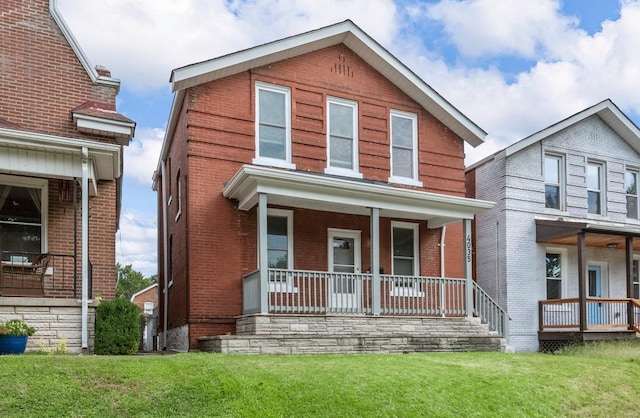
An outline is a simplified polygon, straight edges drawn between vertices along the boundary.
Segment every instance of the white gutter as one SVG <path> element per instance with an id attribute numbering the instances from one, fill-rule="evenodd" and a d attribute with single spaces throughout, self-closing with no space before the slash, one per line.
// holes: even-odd
<path id="1" fill-rule="evenodd" d="M 83 146 L 82 151 L 83 156 L 82 163 L 82 251 L 82 284 L 81 311 L 82 319 L 81 330 L 82 350 L 88 349 L 88 301 L 89 297 L 88 293 L 89 273 L 89 248 L 88 243 L 89 233 L 89 194 L 88 192 L 89 188 L 88 149 Z"/>
<path id="2" fill-rule="evenodd" d="M 167 183 L 166 174 L 166 161 L 161 161 L 161 168 L 162 176 L 161 180 L 162 184 L 162 188 L 161 204 L 163 228 L 163 267 L 164 271 L 163 278 L 164 279 L 163 292 L 164 303 L 163 310 L 163 342 L 162 346 L 165 351 L 167 347 L 168 319 L 168 240 L 168 226 L 166 204 L 166 181 Z"/>

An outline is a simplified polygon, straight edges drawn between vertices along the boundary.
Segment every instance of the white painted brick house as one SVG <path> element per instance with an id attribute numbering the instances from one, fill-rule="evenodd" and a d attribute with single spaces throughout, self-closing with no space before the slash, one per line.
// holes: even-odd
<path id="1" fill-rule="evenodd" d="M 508 313 L 511 319 L 509 345 L 518 351 L 552 350 L 570 341 L 631 337 L 638 328 L 640 309 L 638 302 L 638 260 L 640 256 L 640 230 L 637 181 L 640 177 L 640 131 L 612 101 L 605 100 L 522 140 L 469 167 L 466 172 L 470 197 L 497 202 L 494 208 L 477 216 L 475 230 L 475 276 L 480 284 Z"/>

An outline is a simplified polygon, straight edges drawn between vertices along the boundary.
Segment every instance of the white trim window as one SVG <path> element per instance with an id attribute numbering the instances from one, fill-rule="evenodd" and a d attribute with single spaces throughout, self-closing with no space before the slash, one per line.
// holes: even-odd
<path id="1" fill-rule="evenodd" d="M 627 218 L 636 220 L 640 219 L 639 212 L 638 184 L 638 174 L 639 174 L 637 170 L 627 170 L 625 176 L 626 205 L 627 209 Z"/>
<path id="2" fill-rule="evenodd" d="M 391 183 L 396 183 L 417 186 L 422 186 L 422 182 L 419 181 L 418 166 L 418 147 L 417 124 L 417 115 L 413 113 L 404 112 L 396 110 L 391 110 L 390 115 L 390 136 L 391 168 L 391 175 L 388 180 Z"/>
<path id="3" fill-rule="evenodd" d="M 418 278 L 420 269 L 419 264 L 419 224 L 391 221 L 392 237 L 392 272 L 393 276 L 404 276 L 402 277 L 394 277 L 395 285 L 391 295 L 398 296 L 422 296 L 420 285 Z"/>
<path id="4" fill-rule="evenodd" d="M 588 213 L 602 215 L 604 211 L 603 212 L 604 191 L 603 193 L 604 175 L 604 165 L 600 163 L 588 162 L 587 167 L 587 186 L 588 208 Z"/>
<path id="5" fill-rule="evenodd" d="M 293 270 L 293 259 L 293 211 L 281 209 L 268 209 L 267 214 L 267 246 L 268 268 L 282 270 Z M 277 273 L 274 277 L 270 277 L 269 290 L 273 292 L 294 292 L 298 290 L 293 288 L 293 280 L 291 275 L 287 273 Z"/>
<path id="6" fill-rule="evenodd" d="M 545 207 L 548 208 L 562 210 L 564 209 L 564 160 L 562 156 L 549 154 L 545 154 L 544 159 L 544 171 L 545 193 Z"/>
<path id="7" fill-rule="evenodd" d="M 48 180 L 4 175 L 0 175 L 0 241 L 2 245 L 2 261 L 11 257 L 26 257 L 29 261 L 38 254 L 47 252 L 47 239 L 48 189 Z"/>
<path id="8" fill-rule="evenodd" d="M 327 166 L 325 173 L 330 174 L 347 176 L 361 178 L 363 177 L 359 170 L 358 141 L 358 109 L 357 102 L 339 98 L 332 97 L 328 97 L 327 102 Z"/>
<path id="9" fill-rule="evenodd" d="M 546 284 L 546 300 L 556 299 L 560 299 L 563 297 L 564 277 L 564 252 L 559 250 L 547 249 L 545 256 Z"/>
<path id="10" fill-rule="evenodd" d="M 256 82 L 255 122 L 255 136 L 256 156 L 253 161 L 254 164 L 272 166 L 295 169 L 295 165 L 291 163 L 291 93 L 289 88 L 260 82 Z"/>
<path id="11" fill-rule="evenodd" d="M 182 205 L 182 191 L 181 176 L 181 172 L 179 169 L 176 178 L 177 197 L 178 201 L 177 205 L 177 209 L 175 217 L 175 221 L 177 222 L 181 215 Z"/>

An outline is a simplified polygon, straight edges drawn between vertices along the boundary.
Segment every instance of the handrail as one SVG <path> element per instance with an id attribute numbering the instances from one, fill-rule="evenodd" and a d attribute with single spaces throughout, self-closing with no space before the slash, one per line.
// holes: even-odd
<path id="1" fill-rule="evenodd" d="M 608 298 L 586 297 L 586 304 L 587 315 L 585 324 L 580 324 L 580 300 L 576 298 L 542 300 L 538 301 L 539 331 L 543 332 L 548 329 L 555 330 L 590 330 L 619 329 L 625 325 L 629 330 L 629 324 L 634 323 L 633 328 L 640 333 L 640 323 L 636 322 L 635 318 L 630 318 L 629 315 L 640 316 L 640 301 L 630 298 Z"/>
<path id="2" fill-rule="evenodd" d="M 633 307 L 638 309 L 639 313 L 639 315 L 635 315 L 635 318 L 640 318 L 640 300 L 632 298 L 629 300 Z M 640 332 L 640 322 L 634 320 L 634 328 L 635 332 Z"/>
<path id="3" fill-rule="evenodd" d="M 481 320 L 483 322 L 488 324 L 491 331 L 495 331 L 502 337 L 506 339 L 508 338 L 509 330 L 509 324 L 510 318 L 505 310 L 498 303 L 493 300 L 487 292 L 474 281 L 473 283 L 473 287 L 475 295 L 474 312 Z"/>

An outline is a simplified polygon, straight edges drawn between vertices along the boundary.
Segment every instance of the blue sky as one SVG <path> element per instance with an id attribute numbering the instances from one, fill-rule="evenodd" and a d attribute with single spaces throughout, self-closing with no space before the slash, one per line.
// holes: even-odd
<path id="1" fill-rule="evenodd" d="M 156 274 L 156 194 L 151 189 L 151 177 L 156 166 L 173 95 L 168 81 L 172 69 L 348 19 L 352 20 L 488 133 L 487 142 L 476 149 L 468 148 L 466 162 L 471 163 L 524 137 L 604 99 L 611 98 L 637 125 L 640 119 L 640 59 L 637 48 L 640 42 L 640 0 L 444 0 L 440 1 L 374 0 L 102 0 L 98 3 L 84 0 L 58 0 L 60 11 L 91 63 L 106 66 L 122 82 L 117 109 L 137 122 L 136 136 L 125 152 L 125 171 L 121 229 L 116 238 L 118 263 L 129 264 L 146 275 Z"/>

